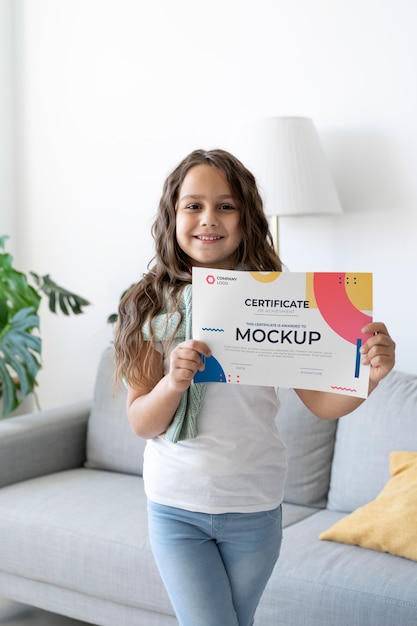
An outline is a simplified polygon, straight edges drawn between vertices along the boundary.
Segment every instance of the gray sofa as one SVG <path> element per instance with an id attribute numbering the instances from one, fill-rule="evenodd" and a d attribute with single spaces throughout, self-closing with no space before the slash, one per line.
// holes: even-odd
<path id="1" fill-rule="evenodd" d="M 93 402 L 9 419 L 0 424 L 0 596 L 104 626 L 169 626 L 177 623 L 153 561 L 147 537 L 146 507 L 141 474 L 144 443 L 131 433 L 125 414 L 125 392 L 112 395 L 112 357 L 108 348 L 101 359 Z M 417 377 L 393 371 L 364 405 L 338 422 L 318 421 L 304 408 L 292 390 L 282 390 L 278 423 L 289 451 L 290 464 L 284 506 L 284 538 L 281 556 L 258 608 L 256 626 L 415 626 L 417 622 L 417 561 L 351 545 L 319 540 L 319 534 L 350 512 L 375 498 L 389 478 L 388 457 L 391 450 L 417 451 Z"/>

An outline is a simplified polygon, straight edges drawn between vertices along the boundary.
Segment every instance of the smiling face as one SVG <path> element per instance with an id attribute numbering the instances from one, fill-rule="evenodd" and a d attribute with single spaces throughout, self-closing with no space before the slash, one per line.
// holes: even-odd
<path id="1" fill-rule="evenodd" d="M 226 178 L 222 171 L 212 165 L 198 165 L 191 168 L 186 175 L 179 190 L 176 212 L 176 234 L 178 245 L 188 257 L 193 266 L 197 266 L 224 269 L 234 269 L 236 260 L 236 251 L 242 239 L 242 234 L 240 224 L 240 209 L 238 201 L 234 196 Z"/>

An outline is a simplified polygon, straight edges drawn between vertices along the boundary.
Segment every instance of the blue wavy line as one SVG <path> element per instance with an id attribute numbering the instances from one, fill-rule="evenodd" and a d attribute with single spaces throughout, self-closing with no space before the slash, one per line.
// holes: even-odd
<path id="1" fill-rule="evenodd" d="M 224 329 L 214 328 L 202 328 L 203 331 L 209 331 L 220 332 L 224 332 Z"/>

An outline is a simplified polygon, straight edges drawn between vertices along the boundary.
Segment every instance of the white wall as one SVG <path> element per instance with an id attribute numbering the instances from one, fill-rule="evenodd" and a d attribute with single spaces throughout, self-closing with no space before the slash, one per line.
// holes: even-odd
<path id="1" fill-rule="evenodd" d="M 7 246 L 8 251 L 15 253 L 16 247 L 13 243 L 16 233 L 15 188 L 15 137 L 14 92 L 13 67 L 14 60 L 13 55 L 13 41 L 14 33 L 13 14 L 11 0 L 0 0 L 0 126 L 0 236 L 7 233 L 12 239 Z"/>
<path id="2" fill-rule="evenodd" d="M 189 151 L 197 147 L 229 147 L 232 130 L 241 120 L 266 115 L 306 115 L 314 120 L 335 173 L 345 211 L 341 217 L 281 219 L 281 255 L 291 270 L 372 271 L 375 275 L 375 318 L 386 322 L 398 345 L 398 368 L 417 372 L 417 339 L 414 327 L 412 267 L 416 265 L 417 179 L 415 175 L 417 148 L 415 65 L 417 42 L 414 34 L 417 12 L 415 0 L 213 0 L 204 3 L 193 0 L 15 0 L 18 143 L 18 174 L 19 258 L 23 269 L 52 274 L 54 278 L 91 299 L 93 304 L 83 317 L 69 319 L 43 314 L 44 366 L 41 376 L 40 399 L 45 407 L 90 397 L 99 354 L 111 340 L 111 331 L 105 317 L 116 309 L 120 293 L 142 274 L 153 252 L 149 230 L 166 173 Z"/>

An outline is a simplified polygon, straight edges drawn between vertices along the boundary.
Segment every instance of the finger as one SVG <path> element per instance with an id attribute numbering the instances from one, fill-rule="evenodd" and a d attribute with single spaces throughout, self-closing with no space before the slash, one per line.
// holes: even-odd
<path id="1" fill-rule="evenodd" d="M 197 352 L 185 350 L 182 350 L 172 354 L 171 359 L 172 368 L 181 369 L 192 371 L 196 371 L 200 365 L 202 361 L 200 356 Z"/>
<path id="2" fill-rule="evenodd" d="M 383 361 L 392 361 L 393 359 L 394 351 L 387 347 L 379 345 L 377 346 L 372 346 L 362 353 L 362 364 L 370 364 L 374 367 Z"/>
<path id="3" fill-rule="evenodd" d="M 173 379 L 174 380 L 179 383 L 186 382 L 189 384 L 192 380 L 198 368 L 197 364 L 195 362 L 187 360 L 174 360 L 171 364 L 170 370 L 170 374 Z"/>
<path id="4" fill-rule="evenodd" d="M 211 357 L 211 351 L 205 342 L 193 339 L 191 339 L 179 344 L 179 346 L 193 350 L 194 350 L 200 354 L 202 354 L 207 357 Z"/>
<path id="5" fill-rule="evenodd" d="M 376 335 L 372 335 L 363 345 L 360 350 L 363 355 L 372 351 L 373 353 L 378 352 L 388 354 L 395 352 L 395 343 L 390 336 L 385 334 L 377 333 Z"/>
<path id="6" fill-rule="evenodd" d="M 364 334 L 376 334 L 380 333 L 385 335 L 390 336 L 388 331 L 385 325 L 381 322 L 372 322 L 363 327 L 361 331 Z"/>
<path id="7" fill-rule="evenodd" d="M 171 368 L 185 370 L 191 373 L 187 376 L 192 378 L 197 370 L 203 370 L 205 366 L 203 359 L 199 352 L 194 349 L 188 348 L 185 343 L 177 347 L 171 354 Z"/>

